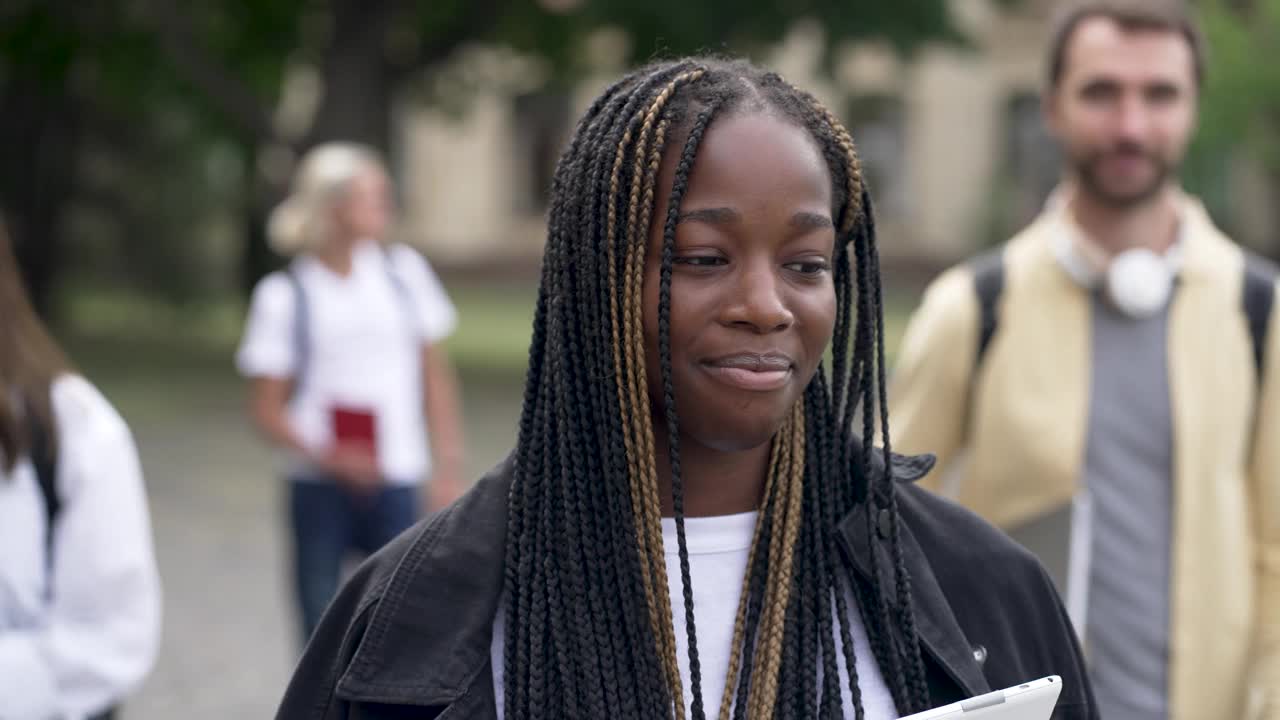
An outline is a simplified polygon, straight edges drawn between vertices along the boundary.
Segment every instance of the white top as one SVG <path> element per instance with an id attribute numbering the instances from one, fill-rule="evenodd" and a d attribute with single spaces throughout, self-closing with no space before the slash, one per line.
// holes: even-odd
<path id="1" fill-rule="evenodd" d="M 6 720 L 78 719 L 97 713 L 120 701 L 137 687 L 154 664 L 160 633 L 161 599 L 146 498 L 137 451 L 127 426 L 110 404 L 89 382 L 79 376 L 66 376 L 53 383 L 52 400 L 59 438 L 56 483 L 62 506 L 54 524 L 52 572 L 47 572 L 45 505 L 32 462 L 21 459 L 12 473 L 0 477 L 0 718 Z"/>
<path id="2" fill-rule="evenodd" d="M 733 515 L 685 519 L 686 537 L 693 591 L 704 707 L 708 718 L 718 715 L 727 675 L 739 596 L 746 574 L 748 556 L 757 518 L 756 512 Z M 862 700 L 867 720 L 892 720 L 899 718 L 891 695 L 873 655 L 869 651 L 869 643 L 858 606 L 851 593 L 846 593 Z M 692 693 L 688 664 L 687 634 L 675 522 L 669 518 L 663 518 L 663 539 L 678 658 L 687 717 L 691 717 Z M 499 720 L 504 717 L 503 664 L 505 607 L 500 609 L 495 618 L 491 652 L 495 691 Z M 835 629 L 837 654 L 844 717 L 854 717 L 848 686 L 848 674 L 837 629 Z M 822 667 L 818 665 L 818 684 L 822 678 Z M 831 601 L 833 616 L 836 606 L 834 596 Z"/>
<path id="3" fill-rule="evenodd" d="M 456 311 L 423 255 L 404 245 L 391 245 L 384 250 L 375 241 L 364 241 L 355 248 L 351 272 L 341 277 L 312 256 L 299 256 L 292 265 L 306 296 L 307 346 L 302 382 L 289 403 L 289 418 L 303 445 L 317 453 L 333 445 L 332 410 L 334 406 L 371 412 L 375 415 L 379 464 L 388 482 L 405 485 L 417 484 L 430 468 L 422 390 L 421 347 L 446 338 L 456 326 Z M 254 289 L 243 339 L 235 360 L 243 376 L 291 379 L 300 368 L 294 286 L 284 271 L 267 275 Z M 297 457 L 293 467 L 305 476 L 313 476 Z M 397 287 L 388 270 L 400 280 L 403 290 Z"/>

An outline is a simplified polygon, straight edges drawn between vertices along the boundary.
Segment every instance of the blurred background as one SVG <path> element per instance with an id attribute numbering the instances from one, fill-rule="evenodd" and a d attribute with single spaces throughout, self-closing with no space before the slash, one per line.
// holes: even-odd
<path id="1" fill-rule="evenodd" d="M 244 390 L 231 365 L 250 286 L 281 262 L 268 251 L 263 228 L 267 212 L 283 195 L 295 158 L 318 141 L 341 139 L 366 142 L 384 151 L 397 182 L 403 216 L 400 237 L 425 251 L 460 310 L 460 328 L 447 344 L 462 374 L 471 477 L 502 457 L 513 441 L 551 172 L 577 115 L 604 85 L 632 63 L 697 51 L 747 53 L 817 94 L 850 125 L 877 197 L 890 303 L 891 346 L 923 283 L 948 264 L 1005 238 L 1034 214 L 1059 175 L 1058 154 L 1042 128 L 1038 106 L 1050 0 L 205 0 L 0 0 L 0 207 L 39 307 L 78 364 L 104 391 L 131 423 L 143 453 L 165 593 L 165 638 L 157 670 L 123 712 L 126 718 L 269 717 L 295 659 L 279 494 L 273 457 L 243 419 Z M 1203 0 L 1197 3 L 1212 48 L 1200 133 L 1184 172 L 1227 232 L 1263 254 L 1280 258 L 1280 0 Z"/>

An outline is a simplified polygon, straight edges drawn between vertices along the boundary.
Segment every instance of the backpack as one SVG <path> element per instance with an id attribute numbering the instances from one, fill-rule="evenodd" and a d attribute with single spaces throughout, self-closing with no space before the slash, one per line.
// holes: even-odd
<path id="1" fill-rule="evenodd" d="M 1246 318 L 1251 341 L 1253 363 L 1259 387 L 1264 375 L 1268 328 L 1274 303 L 1276 268 L 1271 262 L 1246 250 L 1240 306 Z M 979 332 L 974 368 L 975 375 L 998 328 L 999 319 L 998 304 L 1004 285 L 1003 246 L 978 256 L 969 262 L 980 313 Z"/>

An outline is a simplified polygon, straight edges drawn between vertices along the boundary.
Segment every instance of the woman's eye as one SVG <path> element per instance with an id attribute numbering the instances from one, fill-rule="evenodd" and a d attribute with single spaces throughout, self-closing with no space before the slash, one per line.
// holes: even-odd
<path id="1" fill-rule="evenodd" d="M 816 276 L 829 270 L 830 264 L 826 259 L 816 258 L 815 259 L 805 260 L 787 263 L 784 267 L 795 272 L 808 276 Z"/>
<path id="2" fill-rule="evenodd" d="M 707 256 L 678 256 L 674 258 L 673 263 L 701 268 L 718 266 L 726 262 L 724 258 L 716 256 Z"/>

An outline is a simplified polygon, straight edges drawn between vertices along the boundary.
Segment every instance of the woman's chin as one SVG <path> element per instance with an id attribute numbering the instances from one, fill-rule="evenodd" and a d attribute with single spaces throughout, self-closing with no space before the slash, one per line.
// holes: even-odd
<path id="1" fill-rule="evenodd" d="M 725 422 L 714 428 L 700 429 L 706 432 L 698 432 L 692 427 L 689 433 L 697 442 L 705 447 L 721 452 L 743 452 L 759 448 L 770 443 L 784 423 L 786 417 L 778 417 L 751 422 L 744 418 L 738 418 Z"/>

